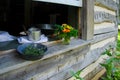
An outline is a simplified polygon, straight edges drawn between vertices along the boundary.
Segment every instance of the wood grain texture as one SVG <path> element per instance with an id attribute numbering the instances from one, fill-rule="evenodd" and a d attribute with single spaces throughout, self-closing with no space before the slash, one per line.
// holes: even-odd
<path id="1" fill-rule="evenodd" d="M 94 28 L 94 0 L 83 0 L 83 4 L 82 13 L 82 18 L 81 16 L 82 22 L 81 21 L 82 26 L 82 39 L 87 40 L 89 40 L 93 38 Z"/>
<path id="2" fill-rule="evenodd" d="M 95 23 L 99 24 L 97 23 L 108 22 L 115 22 L 116 20 L 116 16 L 105 12 L 99 11 L 95 11 L 94 14 L 94 23 Z"/>
<path id="3" fill-rule="evenodd" d="M 115 30 L 114 32 L 110 32 L 105 34 L 95 35 L 92 41 L 91 40 L 91 44 L 95 44 L 96 43 L 104 40 L 112 37 L 117 36 L 117 32 Z"/>
<path id="4" fill-rule="evenodd" d="M 95 5 L 100 5 L 98 6 L 105 7 L 106 8 L 114 11 L 117 10 L 118 6 L 117 8 L 117 3 L 113 0 L 95 0 Z"/>
<path id="5" fill-rule="evenodd" d="M 113 32 L 117 30 L 116 28 L 111 26 L 111 27 L 99 29 L 98 30 L 94 30 L 94 35 L 105 34 L 106 33 Z"/>
<path id="6" fill-rule="evenodd" d="M 115 41 L 115 37 L 111 37 L 106 39 L 105 39 L 91 45 L 90 50 L 92 50 L 100 48 L 108 44 L 109 43 L 114 43 Z"/>
<path id="7" fill-rule="evenodd" d="M 83 40 L 79 41 L 81 40 L 74 41 L 74 40 L 70 43 L 71 44 L 67 46 L 65 45 L 57 44 L 53 46 L 49 46 L 48 50 L 43 58 L 35 61 L 27 61 L 22 59 L 18 56 L 16 51 L 11 52 L 11 51 L 8 53 L 1 55 L 0 56 L 0 65 L 1 63 L 0 70 L 0 80 L 11 80 L 9 79 L 14 80 L 14 79 L 19 80 L 24 80 L 28 79 L 28 80 L 33 78 L 40 80 L 44 80 L 48 78 L 49 77 L 53 76 L 59 72 L 62 71 L 67 68 L 75 64 L 75 63 L 82 62 L 80 61 L 84 58 L 83 56 L 81 60 L 81 56 L 86 54 L 89 49 L 89 42 L 84 44 L 84 42 Z M 74 60 L 71 59 L 74 58 Z"/>
<path id="8" fill-rule="evenodd" d="M 103 12 L 108 13 L 112 15 L 116 15 L 116 11 L 113 11 L 108 9 L 104 7 L 102 7 L 98 5 L 99 6 L 95 5 L 94 7 L 94 11 Z"/>

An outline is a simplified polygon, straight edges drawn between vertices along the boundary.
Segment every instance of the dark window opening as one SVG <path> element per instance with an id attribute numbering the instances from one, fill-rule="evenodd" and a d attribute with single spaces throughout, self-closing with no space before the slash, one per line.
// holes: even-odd
<path id="1" fill-rule="evenodd" d="M 73 27 L 78 28 L 78 7 L 69 6 L 65 5 L 56 4 L 43 2 L 39 2 L 33 1 L 31 5 L 30 10 L 29 16 L 26 16 L 25 11 L 25 0 L 1 0 L 0 5 L 0 30 L 7 31 L 12 35 L 17 36 L 21 36 L 18 34 L 22 31 L 24 31 L 23 26 L 24 24 L 25 26 L 25 22 L 27 22 L 25 18 L 28 17 L 30 17 L 28 21 L 30 22 L 29 25 L 34 24 L 32 25 L 37 24 L 60 24 L 60 25 L 64 23 L 66 23 L 73 26 Z M 27 25 L 26 28 L 29 28 Z"/>
<path id="2" fill-rule="evenodd" d="M 67 23 L 67 19 L 68 15 L 67 17 L 68 11 L 68 7 L 64 5 L 53 4 L 49 3 L 34 2 L 33 1 L 32 12 L 32 19 L 31 19 L 34 25 L 35 24 L 54 24 L 54 23 L 58 24 Z"/>
<path id="3" fill-rule="evenodd" d="M 7 31 L 11 34 L 14 35 L 18 35 L 21 30 L 22 30 L 22 26 L 24 22 L 24 0 L 1 0 L 0 3 L 0 13 L 1 11 L 0 16 L 0 30 Z"/>

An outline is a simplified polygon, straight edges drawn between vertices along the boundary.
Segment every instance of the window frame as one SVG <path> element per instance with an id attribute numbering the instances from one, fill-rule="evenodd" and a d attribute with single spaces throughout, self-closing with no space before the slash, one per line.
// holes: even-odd
<path id="1" fill-rule="evenodd" d="M 82 2 L 82 6 L 80 8 L 79 6 L 78 13 L 78 17 L 79 15 L 78 21 L 78 25 L 79 35 L 80 37 L 80 32 L 82 34 L 81 37 L 83 40 L 89 40 L 93 39 L 94 33 L 94 0 L 79 0 Z M 30 8 L 31 10 L 30 5 L 32 2 L 33 1 L 51 1 L 49 0 L 26 0 L 25 5 L 26 3 L 25 10 L 25 16 L 27 16 L 25 19 L 25 25 L 28 25 L 30 22 L 29 18 L 30 20 L 30 16 L 27 14 L 30 14 Z M 57 1 L 55 0 L 50 0 L 53 1 Z"/>
<path id="2" fill-rule="evenodd" d="M 82 0 L 31 0 L 33 1 L 37 1 L 46 2 L 59 4 L 69 5 L 78 7 L 82 7 Z"/>

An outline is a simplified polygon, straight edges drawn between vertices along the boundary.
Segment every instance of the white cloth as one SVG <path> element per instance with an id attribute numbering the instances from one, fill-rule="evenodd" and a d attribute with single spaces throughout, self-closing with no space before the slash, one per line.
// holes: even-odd
<path id="1" fill-rule="evenodd" d="M 9 32 L 4 31 L 0 31 L 0 42 L 9 41 L 10 41 L 15 39 L 16 38 L 8 33 Z"/>
<path id="2" fill-rule="evenodd" d="M 48 40 L 48 39 L 45 35 L 41 35 L 40 40 L 38 41 L 33 42 L 33 41 L 28 40 L 28 36 L 25 36 L 18 38 L 18 42 L 21 43 L 38 43 L 47 42 Z"/>

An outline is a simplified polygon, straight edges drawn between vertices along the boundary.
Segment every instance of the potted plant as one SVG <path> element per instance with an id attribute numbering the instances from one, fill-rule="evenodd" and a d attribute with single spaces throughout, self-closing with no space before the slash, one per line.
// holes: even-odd
<path id="1" fill-rule="evenodd" d="M 56 25 L 57 29 L 56 28 L 56 33 L 60 39 L 61 38 L 63 40 L 63 44 L 69 44 L 70 43 L 70 39 L 71 37 L 75 37 L 75 39 L 78 35 L 78 30 L 75 29 L 71 26 L 67 24 L 64 24 L 60 25 Z"/>

